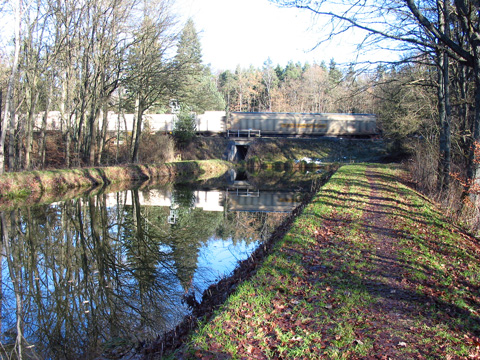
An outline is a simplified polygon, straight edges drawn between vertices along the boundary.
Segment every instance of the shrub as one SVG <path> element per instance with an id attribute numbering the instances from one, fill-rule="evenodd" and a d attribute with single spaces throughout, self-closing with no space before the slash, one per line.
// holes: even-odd
<path id="1" fill-rule="evenodd" d="M 434 142 L 422 141 L 414 141 L 412 144 L 412 155 L 408 167 L 410 171 L 412 178 L 422 192 L 431 196 L 436 192 L 439 153 L 438 148 Z"/>
<path id="2" fill-rule="evenodd" d="M 179 147 L 183 147 L 193 140 L 196 134 L 196 127 L 195 118 L 192 114 L 189 109 L 182 108 L 175 122 L 173 132 L 174 137 L 176 142 Z"/>
<path id="3" fill-rule="evenodd" d="M 161 163 L 172 162 L 175 157 L 175 148 L 173 139 L 170 136 L 159 133 L 153 134 L 144 132 L 142 135 L 142 141 L 140 142 L 139 157 L 140 162 L 146 164 Z"/>

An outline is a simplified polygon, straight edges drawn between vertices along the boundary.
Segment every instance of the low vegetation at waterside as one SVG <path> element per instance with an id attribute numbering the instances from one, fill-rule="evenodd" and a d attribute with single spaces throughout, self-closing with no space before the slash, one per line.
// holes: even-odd
<path id="1" fill-rule="evenodd" d="M 226 172 L 233 165 L 220 160 L 210 160 L 206 161 L 182 161 L 156 165 L 132 165 L 96 168 L 87 168 L 41 171 L 7 173 L 0 176 L 0 198 L 22 198 L 47 192 L 57 193 L 76 188 L 84 188 L 124 181 L 130 181 L 162 178 L 169 181 L 175 179 L 179 180 L 182 176 L 187 176 L 190 180 L 194 178 L 201 179 L 220 176 Z"/>
<path id="2" fill-rule="evenodd" d="M 373 358 L 424 359 L 430 358 L 453 359 L 480 358 L 480 245 L 478 240 L 465 234 L 442 214 L 434 204 L 403 183 L 406 174 L 398 165 L 344 165 L 320 191 L 297 219 L 291 229 L 249 281 L 243 283 L 209 321 L 202 324 L 185 347 L 175 357 L 210 359 L 250 358 L 263 359 Z"/>
<path id="3" fill-rule="evenodd" d="M 387 150 L 384 140 L 358 139 L 324 138 L 301 138 L 297 139 L 275 138 L 264 138 L 257 140 L 251 145 L 247 155 L 247 160 L 256 160 L 260 162 L 289 162 L 301 161 L 304 159 L 316 160 L 324 163 L 339 162 L 373 162 L 381 160 L 387 156 Z"/>
<path id="4" fill-rule="evenodd" d="M 347 139 L 319 137 L 315 138 L 267 138 L 255 139 L 250 146 L 247 154 L 246 161 L 274 167 L 275 163 L 289 164 L 293 167 L 297 167 L 303 162 L 308 166 L 308 161 L 325 163 L 340 162 L 354 162 L 379 161 L 388 156 L 387 146 L 383 140 L 359 139 Z M 219 159 L 225 158 L 225 154 L 229 139 L 219 136 L 198 136 L 189 143 L 179 150 L 178 155 L 185 160 L 196 160 Z"/>
<path id="5" fill-rule="evenodd" d="M 220 159 L 225 158 L 225 154 L 229 140 L 230 139 L 220 136 L 197 136 L 191 141 L 182 148 L 177 151 L 183 160 L 201 160 Z"/>

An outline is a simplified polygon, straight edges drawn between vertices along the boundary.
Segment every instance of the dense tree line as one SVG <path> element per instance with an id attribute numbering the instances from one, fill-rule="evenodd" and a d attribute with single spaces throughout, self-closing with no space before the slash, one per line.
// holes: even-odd
<path id="1" fill-rule="evenodd" d="M 15 30 L 11 45 L 6 47 L 0 63 L 2 98 L 0 142 L 0 172 L 44 167 L 47 163 L 47 152 L 55 148 L 63 153 L 64 163 L 57 165 L 66 167 L 104 163 L 104 149 L 108 142 L 106 114 L 110 110 L 135 114 L 133 133 L 126 138 L 128 161 L 138 162 L 140 141 L 142 133 L 142 114 L 149 112 L 164 112 L 168 110 L 169 99 L 174 98 L 195 110 L 208 108 L 220 109 L 224 107 L 210 71 L 201 61 L 201 49 L 192 21 L 188 21 L 182 28 L 171 11 L 171 0 L 142 1 L 106 0 L 65 1 L 37 0 L 27 3 L 14 0 L 3 4 L 0 13 L 4 19 L 13 19 Z M 46 129 L 46 116 L 41 122 L 35 119 L 51 110 L 61 111 L 61 138 L 48 139 Z M 203 94 L 203 98 L 194 94 Z"/>
<path id="2" fill-rule="evenodd" d="M 370 113 L 374 110 L 371 96 L 365 91 L 370 84 L 370 76 L 357 74 L 352 67 L 343 72 L 332 59 L 328 66 L 323 62 L 319 64 L 305 64 L 289 62 L 285 67 L 278 65 L 274 66 L 269 58 L 261 68 L 250 67 L 246 69 L 239 67 L 233 72 L 229 71 L 221 72 L 218 76 L 219 88 L 227 102 L 229 111 L 317 112 L 345 112 L 350 113 L 359 112 Z"/>

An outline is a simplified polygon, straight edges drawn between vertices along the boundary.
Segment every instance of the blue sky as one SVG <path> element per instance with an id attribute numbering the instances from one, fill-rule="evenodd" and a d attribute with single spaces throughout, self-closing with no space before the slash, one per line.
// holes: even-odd
<path id="1" fill-rule="evenodd" d="M 203 59 L 206 64 L 210 64 L 214 70 L 234 70 L 238 64 L 244 68 L 250 66 L 260 67 L 269 57 L 275 65 L 279 64 L 285 66 L 290 60 L 303 63 L 307 61 L 311 63 L 324 61 L 328 64 L 332 57 L 338 63 L 347 63 L 355 60 L 357 54 L 353 42 L 355 37 L 350 34 L 341 38 L 337 38 L 313 51 L 309 51 L 321 36 L 318 32 L 326 27 L 314 20 L 309 12 L 293 9 L 279 8 L 265 0 L 177 0 L 178 13 L 184 18 L 193 18 L 202 43 Z"/>

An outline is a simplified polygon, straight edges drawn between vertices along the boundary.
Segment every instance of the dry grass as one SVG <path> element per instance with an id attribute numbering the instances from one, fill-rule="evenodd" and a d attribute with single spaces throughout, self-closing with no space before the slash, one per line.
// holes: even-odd
<path id="1" fill-rule="evenodd" d="M 227 145 L 229 140 L 223 137 L 217 136 L 213 136 L 211 137 L 197 137 L 190 143 L 180 150 L 178 152 L 182 160 L 201 160 L 220 159 L 224 158 L 224 154 L 227 148 Z"/>

